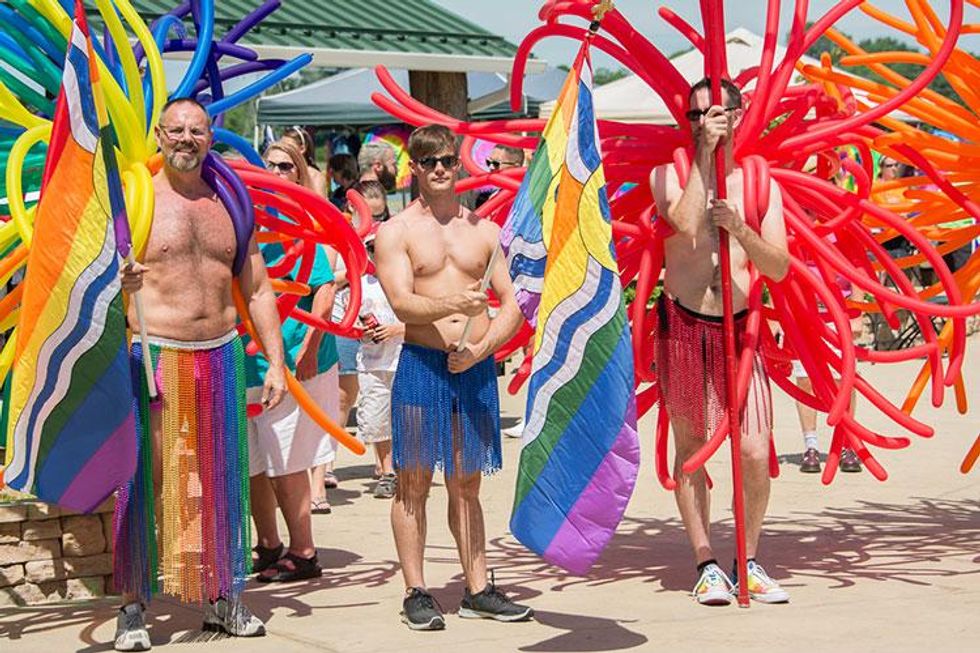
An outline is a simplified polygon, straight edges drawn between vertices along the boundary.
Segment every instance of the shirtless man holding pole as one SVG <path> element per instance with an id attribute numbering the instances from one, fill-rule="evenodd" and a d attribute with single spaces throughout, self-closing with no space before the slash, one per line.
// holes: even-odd
<path id="1" fill-rule="evenodd" d="M 423 581 L 423 558 L 427 526 L 426 503 L 434 470 L 443 469 L 449 498 L 449 525 L 456 542 L 467 584 L 459 611 L 462 617 L 517 621 L 530 619 L 533 610 L 513 603 L 487 579 L 484 523 L 479 497 L 481 475 L 501 468 L 499 410 L 493 353 L 516 333 L 522 321 L 503 257 L 493 257 L 499 238 L 499 228 L 490 221 L 481 220 L 459 204 L 454 191 L 460 163 L 453 134 L 443 126 L 430 125 L 413 131 L 408 143 L 412 171 L 418 181 L 420 199 L 380 227 L 374 244 L 377 275 L 397 318 L 406 325 L 405 339 L 392 389 L 392 447 L 399 484 L 390 517 L 406 587 L 401 619 L 413 630 L 442 630 L 446 621 Z M 480 282 L 492 260 L 491 285 L 501 302 L 495 319 L 487 315 L 487 295 L 480 290 Z M 464 327 L 470 318 L 473 322 L 464 343 Z"/>
<path id="2" fill-rule="evenodd" d="M 656 204 L 675 233 L 665 241 L 665 294 L 659 302 L 659 328 L 656 336 L 658 376 L 675 437 L 675 498 L 694 551 L 699 577 L 692 596 L 701 604 L 730 604 L 738 579 L 726 576 L 715 559 L 709 536 L 709 496 L 703 469 L 689 475 L 682 472 L 682 463 L 699 450 L 724 417 L 727 403 L 722 318 L 723 313 L 718 228 L 726 229 L 730 236 L 731 269 L 737 340 L 741 341 L 750 282 L 749 261 L 765 276 L 777 282 L 785 278 L 789 265 L 781 197 L 774 184 L 769 190 L 769 204 L 757 234 L 743 219 L 743 175 L 734 162 L 731 133 L 743 115 L 740 90 L 728 80 L 722 80 L 724 106 L 711 106 L 710 81 L 705 78 L 691 88 L 688 116 L 695 141 L 695 156 L 687 183 L 682 186 L 672 164 L 656 168 L 650 176 Z M 744 478 L 749 597 L 760 602 L 788 602 L 788 593 L 766 574 L 755 558 L 770 491 L 768 462 L 772 415 L 769 388 L 761 356 L 757 355 L 742 418 L 741 450 Z M 725 147 L 727 200 L 715 199 L 714 153 L 717 146 Z"/>
<path id="3" fill-rule="evenodd" d="M 245 415 L 244 349 L 235 329 L 237 316 L 231 284 L 238 283 L 270 362 L 262 397 L 265 408 L 277 406 L 285 392 L 283 349 L 275 297 L 261 256 L 252 237 L 241 270 L 235 271 L 236 233 L 229 215 L 201 175 L 202 162 L 211 145 L 212 132 L 205 107 L 186 97 L 166 103 L 155 131 L 165 164 L 154 178 L 155 214 L 143 262 L 122 269 L 123 288 L 130 293 L 140 290 L 145 308 L 145 332 L 138 332 L 134 301 L 130 307 L 129 324 L 133 330 L 134 384 L 137 388 L 138 460 L 136 476 L 119 493 L 115 513 L 114 581 L 124 600 L 118 617 L 115 650 L 144 651 L 151 647 L 144 619 L 144 605 L 157 590 L 205 606 L 204 628 L 239 636 L 264 635 L 264 625 L 238 600 L 245 582 L 249 552 L 248 461 Z M 150 404 L 142 364 L 143 341 L 147 342 L 160 399 Z"/>

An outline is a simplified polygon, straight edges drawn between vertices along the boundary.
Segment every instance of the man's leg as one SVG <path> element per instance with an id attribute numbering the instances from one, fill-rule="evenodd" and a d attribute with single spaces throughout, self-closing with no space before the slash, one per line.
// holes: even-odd
<path id="1" fill-rule="evenodd" d="M 481 481 L 480 471 L 469 475 L 457 475 L 445 478 L 448 495 L 448 522 L 456 543 L 469 591 L 474 594 L 481 592 L 486 588 L 487 582 L 486 551 L 484 521 L 479 496 Z"/>
<path id="2" fill-rule="evenodd" d="M 770 494 L 769 453 L 769 432 L 750 421 L 743 430 L 741 441 L 743 482 L 745 506 L 746 553 L 748 558 L 756 557 L 759 540 Z"/>
<path id="3" fill-rule="evenodd" d="M 310 487 L 307 481 L 307 471 L 301 471 L 270 479 L 274 494 L 285 520 L 289 534 L 289 552 L 301 558 L 311 558 L 316 552 L 312 536 Z"/>
<path id="4" fill-rule="evenodd" d="M 675 442 L 675 451 L 674 475 L 676 482 L 675 499 L 698 565 L 715 558 L 710 543 L 710 499 L 704 471 L 700 469 L 692 474 L 685 474 L 682 469 L 683 463 L 704 445 L 704 434 L 696 434 L 691 432 L 688 424 L 678 421 L 671 421 Z"/>
<path id="5" fill-rule="evenodd" d="M 806 473 L 819 473 L 821 469 L 818 451 L 819 445 L 816 431 L 817 427 L 817 411 L 797 400 L 796 405 L 804 441 L 804 452 L 801 459 L 800 470 Z M 812 384 L 808 376 L 796 376 L 796 385 L 805 392 L 812 393 Z"/>
<path id="6" fill-rule="evenodd" d="M 392 444 L 390 439 L 373 443 L 377 460 L 380 466 L 382 475 L 394 473 L 392 458 Z"/>
<path id="7" fill-rule="evenodd" d="M 256 529 L 256 534 L 259 546 L 265 549 L 274 549 L 280 546 L 281 542 L 276 517 L 277 497 L 273 487 L 273 483 L 264 472 L 250 477 L 250 504 L 252 516 Z M 305 484 L 305 473 L 301 473 L 303 479 Z"/>
<path id="8" fill-rule="evenodd" d="M 391 522 L 398 556 L 407 590 L 417 587 L 425 588 L 423 561 L 427 527 L 426 512 L 426 504 L 432 480 L 432 471 L 417 468 L 413 470 L 400 470 L 397 490 L 391 512 Z"/>
<path id="9" fill-rule="evenodd" d="M 140 597 L 130 592 L 124 592 L 122 596 L 122 604 L 117 620 L 114 647 L 115 651 L 150 651 L 151 645 L 149 635 L 146 629 Z M 162 410 L 151 407 L 149 412 L 150 436 L 152 451 L 152 476 L 155 518 L 157 529 L 157 541 L 162 541 L 163 525 L 161 508 L 162 474 Z"/>

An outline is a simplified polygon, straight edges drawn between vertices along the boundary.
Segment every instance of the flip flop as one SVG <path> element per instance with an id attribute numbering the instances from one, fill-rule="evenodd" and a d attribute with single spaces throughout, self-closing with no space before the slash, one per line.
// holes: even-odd
<path id="1" fill-rule="evenodd" d="M 311 514 L 329 514 L 333 511 L 328 500 L 325 498 L 323 499 L 315 499 L 311 501 Z"/>
<path id="2" fill-rule="evenodd" d="M 323 569 L 319 566 L 316 554 L 309 558 L 303 558 L 288 552 L 264 573 L 258 576 L 256 580 L 261 583 L 282 582 L 291 582 L 321 577 Z"/>

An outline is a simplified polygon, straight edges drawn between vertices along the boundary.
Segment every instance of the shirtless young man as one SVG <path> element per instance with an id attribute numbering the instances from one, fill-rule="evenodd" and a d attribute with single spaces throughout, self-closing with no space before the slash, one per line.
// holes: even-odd
<path id="1" fill-rule="evenodd" d="M 729 579 L 717 564 L 709 539 L 709 497 L 703 470 L 690 475 L 682 473 L 682 463 L 697 451 L 724 417 L 726 403 L 724 349 L 721 321 L 723 313 L 718 228 L 729 232 L 737 339 L 741 340 L 750 281 L 748 266 L 750 261 L 761 274 L 777 282 L 785 277 L 789 264 L 781 197 L 775 185 L 769 188 L 769 204 L 758 233 L 745 223 L 742 213 L 743 178 L 733 159 L 731 134 L 743 115 L 741 94 L 735 85 L 723 79 L 724 106 L 711 106 L 709 80 L 703 80 L 691 87 L 689 116 L 695 141 L 695 157 L 686 185 L 681 185 L 672 164 L 654 169 L 650 178 L 657 206 L 675 233 L 665 241 L 665 296 L 659 301 L 660 325 L 656 336 L 658 376 L 675 437 L 675 498 L 694 551 L 699 577 L 692 596 L 701 604 L 729 604 L 738 578 Z M 787 602 L 788 594 L 754 561 L 770 491 L 768 463 L 771 414 L 769 388 L 761 357 L 757 355 L 742 420 L 741 450 L 744 479 L 749 592 L 752 599 L 764 602 Z M 715 179 L 714 152 L 718 145 L 725 147 L 728 201 L 714 199 Z"/>
<path id="2" fill-rule="evenodd" d="M 498 244 L 499 228 L 492 222 L 480 219 L 458 204 L 454 189 L 460 164 L 453 135 L 445 126 L 425 126 L 414 131 L 408 143 L 412 171 L 418 181 L 420 199 L 382 225 L 375 240 L 375 261 L 379 280 L 398 319 L 406 325 L 405 339 L 392 389 L 392 448 L 399 483 L 390 518 L 406 587 L 402 619 L 412 630 L 442 630 L 446 621 L 426 588 L 423 575 L 423 558 L 426 534 L 426 502 L 435 468 L 444 469 L 449 500 L 449 527 L 456 541 L 467 584 L 459 611 L 462 617 L 517 621 L 532 617 L 532 609 L 514 604 L 487 579 L 484 524 L 479 497 L 481 474 L 501 468 L 499 410 L 493 352 L 517 332 L 521 318 L 503 257 L 498 257 L 492 272 L 492 286 L 501 303 L 496 318 L 488 318 L 486 294 L 479 290 L 480 281 Z M 468 318 L 474 323 L 462 351 L 455 352 Z"/>
<path id="3" fill-rule="evenodd" d="M 240 603 L 249 553 L 247 451 L 245 416 L 244 349 L 235 331 L 237 312 L 231 295 L 234 271 L 270 361 L 261 402 L 269 409 L 280 403 L 284 394 L 283 349 L 275 300 L 262 257 L 252 239 L 240 270 L 236 271 L 236 233 L 229 216 L 201 175 L 201 164 L 210 147 L 212 135 L 206 109 L 194 100 L 180 98 L 165 105 L 154 133 L 164 158 L 163 170 L 154 177 L 155 213 L 143 263 L 123 268 L 123 288 L 130 293 L 140 289 L 145 311 L 145 333 L 138 333 L 133 302 L 130 306 L 129 325 L 134 331 L 133 368 L 138 380 L 137 414 L 140 461 L 136 475 L 119 493 L 115 518 L 114 576 L 117 589 L 123 593 L 123 606 L 118 617 L 115 650 L 148 651 L 151 643 L 143 620 L 144 604 L 162 583 L 161 591 L 191 602 L 209 601 L 203 627 L 237 636 L 263 635 L 265 626 Z M 148 340 L 161 400 L 148 405 L 139 338 Z"/>

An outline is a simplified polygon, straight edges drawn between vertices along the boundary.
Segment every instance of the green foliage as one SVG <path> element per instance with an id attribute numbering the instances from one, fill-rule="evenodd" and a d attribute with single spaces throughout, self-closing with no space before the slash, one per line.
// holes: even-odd
<path id="1" fill-rule="evenodd" d="M 602 67 L 600 67 L 594 71 L 594 86 L 601 86 L 628 76 L 628 72 L 622 68 L 612 70 Z"/>

